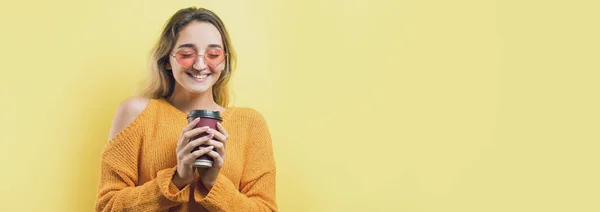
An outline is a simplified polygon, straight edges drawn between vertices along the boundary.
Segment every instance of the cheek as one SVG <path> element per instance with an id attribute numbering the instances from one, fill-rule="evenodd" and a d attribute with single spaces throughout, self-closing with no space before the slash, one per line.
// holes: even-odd
<path id="1" fill-rule="evenodd" d="M 215 75 L 220 75 L 225 67 L 225 63 L 223 63 L 217 66 L 213 69 L 212 68 L 213 73 L 217 74 Z"/>
<path id="2" fill-rule="evenodd" d="M 225 63 L 222 63 L 217 67 L 220 72 L 225 68 Z"/>
<path id="3" fill-rule="evenodd" d="M 183 69 L 172 57 L 169 61 L 169 64 L 171 68 L 171 70 L 174 74 L 179 73 L 183 71 Z"/>

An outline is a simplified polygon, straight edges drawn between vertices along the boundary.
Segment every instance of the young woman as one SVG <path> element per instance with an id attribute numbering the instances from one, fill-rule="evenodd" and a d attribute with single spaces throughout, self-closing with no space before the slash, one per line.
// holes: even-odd
<path id="1" fill-rule="evenodd" d="M 97 196 L 96 211 L 277 211 L 275 196 L 275 185 L 276 171 L 269 129 L 262 115 L 251 108 L 229 107 L 228 85 L 236 59 L 227 30 L 219 17 L 211 11 L 192 7 L 180 10 L 172 16 L 166 25 L 153 52 L 150 82 L 140 97 L 132 97 L 122 102 L 118 108 L 110 130 L 109 140 L 102 154 L 100 181 Z M 223 121 L 215 128 L 193 128 L 199 120 L 188 123 L 186 116 L 190 111 L 198 109 L 220 111 Z M 193 161 L 201 155 L 209 155 L 214 160 L 212 168 L 194 168 Z M 191 138 L 204 133 L 208 135 L 195 139 Z"/>

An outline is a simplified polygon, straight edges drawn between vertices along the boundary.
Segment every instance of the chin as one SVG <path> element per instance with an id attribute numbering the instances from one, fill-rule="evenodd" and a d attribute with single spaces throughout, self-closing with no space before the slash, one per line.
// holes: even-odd
<path id="1" fill-rule="evenodd" d="M 208 92 L 212 92 L 212 91 L 211 87 L 206 86 L 190 85 L 186 85 L 185 88 L 185 90 L 191 93 L 198 94 L 202 94 Z"/>

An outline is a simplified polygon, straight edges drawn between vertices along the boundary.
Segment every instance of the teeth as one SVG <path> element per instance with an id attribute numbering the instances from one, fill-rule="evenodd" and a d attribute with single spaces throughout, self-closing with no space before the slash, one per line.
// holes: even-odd
<path id="1" fill-rule="evenodd" d="M 209 75 L 207 74 L 192 74 L 193 77 L 197 79 L 203 79 L 207 77 Z"/>

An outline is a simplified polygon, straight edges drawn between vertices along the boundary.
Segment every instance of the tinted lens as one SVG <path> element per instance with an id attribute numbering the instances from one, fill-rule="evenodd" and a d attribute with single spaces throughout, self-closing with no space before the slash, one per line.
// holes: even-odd
<path id="1" fill-rule="evenodd" d="M 177 62 L 183 67 L 188 67 L 192 66 L 195 62 L 197 57 L 197 53 L 195 51 L 191 50 L 179 50 L 175 55 Z"/>
<path id="2" fill-rule="evenodd" d="M 215 67 L 219 65 L 224 61 L 225 55 L 223 49 L 219 48 L 209 48 L 206 52 L 204 56 L 204 59 L 208 66 Z"/>

